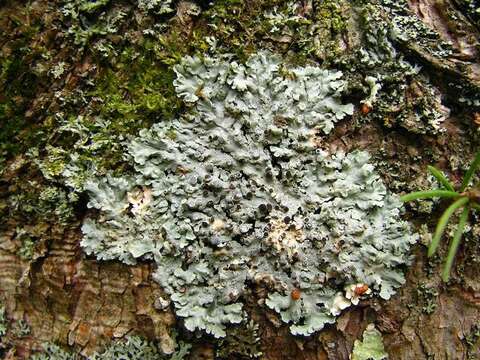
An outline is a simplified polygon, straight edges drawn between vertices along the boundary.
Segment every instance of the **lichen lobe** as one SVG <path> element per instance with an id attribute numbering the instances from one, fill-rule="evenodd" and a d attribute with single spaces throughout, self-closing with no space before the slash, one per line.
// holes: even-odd
<path id="1" fill-rule="evenodd" d="M 158 123 L 127 144 L 127 155 L 135 169 L 133 174 L 120 178 L 92 179 L 86 184 L 91 196 L 90 206 L 99 209 L 101 214 L 97 219 L 88 218 L 84 224 L 82 245 L 87 253 L 96 255 L 100 259 L 118 259 L 130 265 L 140 257 L 153 259 L 158 266 L 154 277 L 170 295 L 178 315 L 184 318 L 185 327 L 190 330 L 201 329 L 217 337 L 225 337 L 225 324 L 243 322 L 242 298 L 248 283 L 270 281 L 266 305 L 278 312 L 294 334 L 307 335 L 323 328 L 326 323 L 333 322 L 340 311 L 351 303 L 339 289 L 355 284 L 363 284 L 387 300 L 404 281 L 399 265 L 409 262 L 408 248 L 417 239 L 399 217 L 401 205 L 396 197 L 389 194 L 373 167 L 366 152 L 328 154 L 316 148 L 312 135 L 330 132 L 337 121 L 352 113 L 354 106 L 340 102 L 344 84 L 341 72 L 326 70 L 311 66 L 292 68 L 284 67 L 279 58 L 269 53 L 253 55 L 244 66 L 228 58 L 186 58 L 176 68 L 177 77 L 175 84 L 177 94 L 192 106 L 187 115 L 172 121 Z M 292 299 L 291 292 L 298 289 L 298 299 Z"/>

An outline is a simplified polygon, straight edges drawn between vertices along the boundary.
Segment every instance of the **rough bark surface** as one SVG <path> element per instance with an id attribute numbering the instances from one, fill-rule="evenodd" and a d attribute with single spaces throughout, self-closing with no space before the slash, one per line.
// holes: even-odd
<path id="1" fill-rule="evenodd" d="M 173 348 L 175 342 L 172 330 L 176 329 L 178 338 L 193 343 L 190 359 L 214 359 L 218 342 L 205 336 L 195 336 L 182 328 L 181 319 L 176 319 L 172 310 L 158 311 L 155 301 L 163 291 L 150 277 L 154 267 L 148 263 L 126 266 L 116 262 L 101 262 L 86 256 L 80 247 L 80 225 L 87 211 L 85 198 L 80 197 L 71 208 L 71 216 L 64 222 L 55 210 L 62 200 L 53 200 L 54 204 L 40 205 L 32 199 L 47 186 L 55 186 L 58 191 L 68 191 L 60 182 L 47 178 L 25 154 L 35 144 L 42 151 L 47 143 L 67 141 L 52 130 L 53 114 L 60 109 L 65 112 L 60 97 L 86 86 L 90 78 L 99 78 L 115 66 L 93 56 L 86 45 L 72 44 L 56 18 L 61 3 L 39 0 L 34 2 L 8 1 L 0 3 L 0 44 L 3 76 L 0 88 L 0 103 L 4 104 L 2 120 L 10 118 L 16 127 L 5 121 L 0 125 L 1 139 L 6 145 L 0 149 L 0 157 L 5 165 L 0 178 L 0 303 L 5 305 L 9 331 L 1 339 L 0 355 L 7 359 L 27 359 L 32 353 L 41 350 L 42 342 L 53 342 L 85 355 L 102 348 L 112 340 L 130 334 L 138 334 L 157 341 L 160 349 L 167 352 Z M 293 337 L 274 312 L 258 305 L 263 289 L 251 289 L 251 297 L 247 301 L 247 311 L 259 327 L 261 359 L 271 360 L 292 359 L 318 360 L 349 359 L 355 340 L 359 339 L 368 324 L 374 323 L 381 334 L 390 359 L 480 359 L 480 275 L 478 262 L 480 225 L 473 223 L 471 233 L 457 256 L 456 271 L 451 282 L 444 284 L 439 278 L 440 259 L 428 261 L 424 245 L 418 244 L 414 249 L 415 261 L 407 271 L 407 282 L 390 301 L 368 300 L 354 308 L 344 311 L 335 324 L 308 338 Z M 389 188 L 398 192 L 416 189 L 426 176 L 424 170 L 432 159 L 453 178 L 458 178 L 480 143 L 478 105 L 463 105 L 458 102 L 458 92 L 451 84 L 462 84 L 476 91 L 480 90 L 479 35 L 478 22 L 467 13 L 463 2 L 450 0 L 409 0 L 410 11 L 454 46 L 452 56 L 437 58 L 414 42 L 396 44 L 407 58 L 422 65 L 424 73 L 435 86 L 450 114 L 442 125 L 447 131 L 437 135 L 415 133 L 384 118 L 361 123 L 364 116 L 361 111 L 337 125 L 333 133 L 323 139 L 323 146 L 331 150 L 367 149 L 382 164 L 378 169 Z M 173 28 L 167 41 L 170 47 L 178 47 L 178 54 L 170 55 L 166 49 L 159 49 L 160 67 L 171 66 L 176 56 L 199 50 L 188 48 L 198 46 L 197 32 L 206 27 L 206 20 L 192 11 L 192 3 L 180 1 L 172 17 L 137 20 L 147 28 L 157 21 L 163 21 Z M 237 17 L 233 22 L 247 43 L 237 45 L 229 34 L 233 46 L 248 48 L 264 42 L 295 59 L 289 49 L 295 42 L 296 32 L 273 40 Z M 344 51 L 360 41 L 356 36 L 358 22 L 346 18 L 346 29 L 327 37 L 338 41 Z M 429 213 L 411 207 L 406 215 L 415 225 L 427 224 L 431 232 L 441 210 L 434 206 Z M 69 65 L 58 77 L 43 77 L 34 73 L 33 68 L 43 61 L 53 64 L 63 61 Z M 412 79 L 405 90 L 407 102 L 423 96 L 422 89 Z M 155 110 L 163 114 L 182 112 L 182 105 L 166 97 L 166 105 Z M 136 113 L 135 123 L 123 124 L 125 135 L 150 124 L 150 120 L 139 120 Z M 273 5 L 260 1 L 246 1 L 251 14 Z M 105 35 L 113 48 L 123 42 L 121 33 Z M 120 172 L 123 165 L 113 149 L 111 153 L 112 167 Z M 20 256 L 28 241 L 34 241 L 32 256 Z M 115 79 L 124 80 L 130 70 L 116 67 Z M 305 13 L 325 2 L 304 1 Z M 30 330 L 27 335 L 16 331 L 21 321 L 26 322 Z M 14 67 L 7 69 L 6 60 L 22 58 Z M 116 92 L 132 99 L 131 89 L 126 88 Z M 171 82 L 171 69 L 153 76 L 164 76 Z M 141 26 L 127 35 L 142 37 Z M 132 66 L 132 71 L 146 74 L 145 68 Z M 70 103 L 70 108 L 82 114 L 82 107 Z M 127 1 L 110 6 L 133 7 Z M 39 209 L 34 211 L 21 210 L 28 204 Z M 165 93 L 171 92 L 170 85 L 160 85 Z M 202 11 L 208 11 L 208 3 L 200 2 Z M 90 99 L 89 107 L 96 101 L 105 101 L 99 97 Z M 231 359 L 244 358 L 232 352 Z"/>

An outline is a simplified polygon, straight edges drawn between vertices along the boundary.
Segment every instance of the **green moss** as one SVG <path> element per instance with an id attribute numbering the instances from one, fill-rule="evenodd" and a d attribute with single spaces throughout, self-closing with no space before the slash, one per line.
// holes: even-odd
<path id="1" fill-rule="evenodd" d="M 33 54 L 29 44 L 38 24 L 22 31 L 23 36 L 13 50 L 14 57 L 9 56 L 1 59 L 1 80 L 6 87 L 5 98 L 0 98 L 0 118 L 2 129 L 0 133 L 0 163 L 33 147 L 38 147 L 43 175 L 52 180 L 59 178 L 69 161 L 67 152 L 76 147 L 76 154 L 85 163 L 93 161 L 99 168 L 114 169 L 121 165 L 123 160 L 118 145 L 125 137 L 157 122 L 175 117 L 182 109 L 182 102 L 176 98 L 172 85 L 174 74 L 171 67 L 187 54 L 203 53 L 212 48 L 208 36 L 215 36 L 225 51 L 237 53 L 240 59 L 245 59 L 249 53 L 270 40 L 271 23 L 267 17 L 273 6 L 287 18 L 295 15 L 284 2 L 277 0 L 244 2 L 235 0 L 216 1 L 196 19 L 190 32 L 185 31 L 185 25 L 180 21 L 157 24 L 158 19 L 167 20 L 165 16 L 155 18 L 143 13 L 143 21 L 133 17 L 134 7 L 103 0 L 88 2 L 82 0 L 64 1 L 58 13 L 63 24 L 63 34 L 73 40 L 74 46 L 68 49 L 72 54 L 86 52 L 94 55 L 93 64 L 98 70 L 93 78 L 89 77 L 77 85 L 74 91 L 63 88 L 55 117 L 47 112 L 39 114 L 38 118 L 46 117 L 44 123 L 32 124 L 25 119 L 25 111 L 39 90 L 38 86 L 41 74 L 47 75 L 46 69 L 50 68 L 50 75 L 61 82 L 67 73 L 63 70 L 64 59 L 55 57 L 55 63 L 41 65 L 43 72 L 33 66 L 33 60 L 42 56 L 49 59 L 56 55 L 48 55 L 38 46 Z M 76 121 L 87 129 L 89 146 L 80 146 L 78 136 L 73 133 L 67 134 L 60 127 Z M 291 31 L 307 25 L 308 20 L 297 22 L 288 20 L 285 25 Z M 124 29 L 128 35 L 117 41 L 114 35 Z M 77 120 L 79 113 L 83 114 L 81 119 Z M 78 44 L 86 47 L 78 49 Z M 95 86 L 89 89 L 88 83 Z M 145 29 L 150 23 L 151 29 Z"/>
<path id="2" fill-rule="evenodd" d="M 0 29 L 0 35 L 6 39 L 6 45 L 0 49 L 0 172 L 6 160 L 25 151 L 32 144 L 37 143 L 42 134 L 39 124 L 27 120 L 25 115 L 38 91 L 42 81 L 32 68 L 31 63 L 38 59 L 41 55 L 40 49 L 31 46 L 31 42 L 35 34 L 40 31 L 40 24 L 36 21 L 26 23 L 12 14 L 5 14 L 0 11 L 0 18 L 6 17 L 12 20 L 7 27 Z M 20 7 L 17 11 L 21 15 L 28 10 Z"/>
<path id="3" fill-rule="evenodd" d="M 213 36 L 218 40 L 223 52 L 227 52 L 234 53 L 240 60 L 244 60 L 259 48 L 272 47 L 272 43 L 275 42 L 272 35 L 272 24 L 268 20 L 267 16 L 275 8 L 279 14 L 287 7 L 287 3 L 279 0 L 257 1 L 222 0 L 215 1 L 211 7 L 201 15 L 200 20 L 205 26 L 203 30 L 204 36 Z M 285 22 L 288 22 L 288 15 L 285 15 Z"/>
<path id="4" fill-rule="evenodd" d="M 66 160 L 66 155 L 61 149 L 50 146 L 47 146 L 46 149 L 48 155 L 43 160 L 40 165 L 40 169 L 42 172 L 45 178 L 49 179 L 53 179 L 61 174 L 65 167 L 67 159 Z M 33 156 L 38 156 L 38 152 L 34 152 L 34 150 L 31 150 Z"/>
<path id="5" fill-rule="evenodd" d="M 341 0 L 326 0 L 319 3 L 315 15 L 315 19 L 321 22 L 333 32 L 335 33 L 339 33 L 347 29 L 347 22 L 348 18 L 344 15 L 345 2 Z"/>
<path id="6" fill-rule="evenodd" d="M 111 0 L 98 0 L 94 1 L 77 1 L 79 11 L 89 13 L 91 13 L 103 7 L 108 4 Z"/>
<path id="7" fill-rule="evenodd" d="M 24 218 L 26 222 L 30 224 L 55 222 L 59 224 L 68 224 L 74 217 L 74 207 L 78 199 L 77 195 L 55 186 L 43 184 L 33 180 L 27 181 L 20 180 L 16 184 L 10 187 L 10 193 L 7 199 L 7 213 L 9 217 L 13 219 Z M 28 248 L 23 252 L 26 257 L 30 254 L 28 240 L 23 244 Z"/>
<path id="8" fill-rule="evenodd" d="M 126 124 L 132 131 L 146 126 L 156 120 L 172 118 L 179 111 L 181 103 L 175 95 L 172 83 L 174 78 L 174 73 L 170 68 L 157 60 L 153 54 L 146 49 L 141 49 L 138 53 L 134 47 L 126 47 L 121 54 L 119 63 L 113 68 L 107 68 L 97 81 L 97 86 L 90 94 L 101 99 L 102 104 L 99 110 L 99 114 L 107 118 L 124 117 L 136 120 L 135 123 Z M 121 123 L 118 127 L 125 127 Z"/>
<path id="9" fill-rule="evenodd" d="M 49 175 L 58 176 L 64 169 L 66 160 L 65 156 L 70 156 L 72 147 L 82 163 L 94 162 L 99 169 L 114 169 L 120 167 L 123 161 L 121 143 L 128 135 L 135 134 L 141 129 L 150 126 L 157 121 L 165 121 L 174 117 L 181 110 L 182 102 L 176 97 L 173 87 L 174 74 L 170 66 L 166 65 L 158 59 L 154 52 L 142 47 L 126 46 L 114 65 L 105 66 L 95 81 L 95 87 L 84 96 L 89 100 L 89 106 L 85 108 L 86 116 L 79 116 L 74 106 L 71 114 L 67 116 L 63 123 L 56 131 L 63 134 L 56 137 L 43 162 L 43 167 Z"/>

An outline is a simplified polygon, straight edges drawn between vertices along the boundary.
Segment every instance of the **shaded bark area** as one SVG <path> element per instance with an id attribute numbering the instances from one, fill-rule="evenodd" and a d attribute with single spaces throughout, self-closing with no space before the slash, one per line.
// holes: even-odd
<path id="1" fill-rule="evenodd" d="M 418 261 L 410 272 L 408 285 L 402 289 L 401 294 L 382 308 L 381 316 L 378 323 L 380 330 L 385 334 L 384 339 L 392 359 L 400 359 L 425 358 L 431 357 L 441 359 L 474 359 L 480 356 L 478 345 L 472 344 L 469 340 L 478 324 L 480 295 L 477 290 L 445 285 L 438 280 L 434 281 L 425 279 L 424 270 Z M 436 296 L 429 295 L 425 296 L 425 286 L 430 289 L 435 289 Z M 429 306 L 433 300 L 436 306 L 434 311 L 430 314 Z"/>
<path id="2" fill-rule="evenodd" d="M 81 238 L 80 221 L 87 209 L 82 201 L 75 211 L 76 220 L 67 226 L 59 225 L 55 218 L 45 221 L 6 219 L 0 229 L 0 299 L 6 307 L 7 318 L 13 330 L 21 319 L 29 324 L 29 335 L 21 335 L 11 329 L 1 340 L 5 347 L 3 355 L 6 359 L 26 359 L 47 340 L 71 347 L 84 355 L 101 348 L 113 339 L 134 333 L 157 340 L 162 351 L 171 352 L 175 345 L 173 331 L 179 332 L 180 338 L 193 343 L 191 359 L 214 359 L 217 342 L 206 336 L 197 337 L 182 330 L 181 320 L 176 320 L 172 309 L 161 310 L 155 300 L 165 295 L 151 277 L 153 267 L 150 263 L 128 266 L 113 262 L 100 262 L 85 256 L 79 244 Z M 303 360 L 349 359 L 355 339 L 359 339 L 369 323 L 375 323 L 383 335 L 383 340 L 390 359 L 480 359 L 480 276 L 478 262 L 480 225 L 473 224 L 473 234 L 463 246 L 457 258 L 457 270 L 453 281 L 444 285 L 438 276 L 442 259 L 427 260 L 424 245 L 415 246 L 415 261 L 407 270 L 407 283 L 390 301 L 368 300 L 353 309 L 345 310 L 335 324 L 308 338 L 293 337 L 275 313 L 257 304 L 264 289 L 251 289 L 246 308 L 251 318 L 259 324 L 260 347 L 266 360 L 297 359 Z M 444 0 L 410 0 L 411 9 L 427 24 L 453 45 L 455 52 L 449 59 L 438 59 L 414 43 L 400 45 L 408 56 L 422 64 L 433 82 L 441 91 L 445 103 L 452 112 L 444 125 L 447 131 L 437 136 L 413 134 L 400 127 L 387 128 L 380 122 L 362 123 L 364 115 L 358 110 L 352 118 L 339 124 L 331 135 L 323 140 L 322 146 L 332 151 L 359 149 L 367 149 L 380 164 L 379 170 L 389 189 L 397 190 L 400 183 L 421 184 L 425 176 L 423 170 L 432 156 L 439 158 L 438 167 L 447 169 L 451 159 L 469 159 L 479 145 L 479 116 L 475 107 L 460 106 L 449 83 L 467 83 L 476 92 L 480 87 L 480 65 L 478 61 L 478 29 L 463 12 L 456 2 Z M 38 93 L 30 103 L 17 104 L 26 118 L 32 121 L 31 128 L 39 125 L 32 119 L 46 107 L 56 108 L 55 85 L 42 83 L 35 89 Z M 8 171 L 2 175 L 0 186 L 3 197 L 15 192 L 18 179 L 25 177 L 35 179 L 41 176 L 21 164 L 22 154 L 8 160 Z M 75 88 L 92 66 L 88 58 L 80 55 L 73 59 L 74 66 L 65 83 L 66 88 Z M 45 29 L 35 41 L 57 53 L 71 51 L 61 48 L 62 40 L 51 21 L 52 29 Z M 23 245 L 18 228 L 24 228 L 37 239 L 33 259 L 25 260 L 18 254 Z M 435 209 L 431 214 L 414 210 L 406 215 L 417 225 L 426 224 L 432 229 L 442 209 Z M 191 32 L 193 19 L 180 10 L 174 20 L 185 32 Z M 8 15 L 25 4 L 10 2 L 2 10 Z M 412 102 L 420 94 L 413 81 L 407 89 Z M 0 39 L 0 46 L 5 50 L 17 35 L 11 34 L 10 38 Z M 460 178 L 461 170 L 450 171 L 452 178 Z M 11 25 L 5 17 L 0 23 L 6 30 Z M 48 7 L 41 2 L 35 4 L 40 9 Z M 235 354 L 230 359 L 240 359 Z M 180 2 L 188 9 L 187 2 Z"/>

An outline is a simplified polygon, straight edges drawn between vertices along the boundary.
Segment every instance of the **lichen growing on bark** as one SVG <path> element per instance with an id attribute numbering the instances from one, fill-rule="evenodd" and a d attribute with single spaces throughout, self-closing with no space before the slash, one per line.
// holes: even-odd
<path id="1" fill-rule="evenodd" d="M 130 173 L 131 162 L 123 161 L 123 141 L 158 121 L 177 117 L 184 107 L 173 91 L 173 66 L 183 55 L 233 53 L 242 62 L 258 49 L 270 49 L 282 54 L 294 64 L 317 63 L 342 70 L 349 102 L 366 104 L 327 137 L 315 139 L 317 144 L 335 153 L 337 149 L 367 148 L 388 189 L 402 193 L 419 186 L 424 164 L 435 162 L 455 178 L 467 164 L 465 160 L 478 144 L 478 92 L 468 79 L 462 75 L 478 61 L 461 50 L 465 43 L 449 25 L 469 23 L 454 7 L 469 4 L 475 12 L 478 1 L 446 1 L 432 9 L 434 1 L 408 2 L 417 15 L 408 9 L 407 1 L 359 1 L 337 0 L 309 1 L 254 0 L 250 1 L 226 0 L 197 2 L 200 11 L 186 17 L 185 5 L 196 7 L 192 2 L 172 1 L 172 12 L 160 15 L 162 0 L 125 2 L 76 0 L 54 2 L 41 0 L 27 3 L 7 2 L 0 8 L 0 35 L 3 39 L 0 51 L 0 150 L 2 241 L 1 293 L 6 300 L 7 316 L 12 325 L 2 344 L 6 350 L 32 347 L 31 339 L 50 340 L 90 353 L 120 330 L 103 326 L 102 312 L 89 310 L 100 306 L 112 321 L 119 317 L 110 311 L 112 287 L 122 307 L 122 335 L 127 316 L 136 318 L 127 325 L 150 335 L 148 321 L 134 308 L 140 291 L 129 292 L 104 284 L 111 281 L 128 284 L 129 274 L 117 277 L 115 269 L 136 270 L 113 261 L 101 264 L 93 259 L 80 257 L 74 232 L 85 211 L 85 196 L 70 192 L 72 187 L 81 191 L 86 176 L 103 176 L 107 170 L 114 170 L 113 178 Z M 434 344 L 447 344 L 446 355 L 460 348 L 455 335 L 471 328 L 470 315 L 454 311 L 463 307 L 457 303 L 448 312 L 436 309 L 422 297 L 416 302 L 416 279 L 424 280 L 423 273 L 415 272 L 399 301 L 375 302 L 373 308 L 380 317 L 375 321 L 385 333 L 385 345 L 399 350 L 398 357 L 445 351 Z M 245 308 L 259 323 L 267 358 L 312 356 L 322 345 L 331 357 L 345 357 L 344 346 L 333 349 L 322 339 L 335 331 L 335 341 L 353 344 L 351 327 L 342 332 L 343 321 L 321 333 L 321 338 L 293 339 L 281 329 L 271 331 L 254 299 L 262 305 L 269 290 L 266 278 L 259 287 L 247 282 Z M 269 221 L 270 230 L 263 245 L 294 262 L 304 235 L 296 218 L 287 225 L 280 217 Z M 459 262 L 459 272 L 454 281 L 469 292 L 477 286 L 474 263 L 479 263 L 475 248 L 478 225 L 469 234 Z M 345 286 L 337 284 L 331 310 L 336 313 L 367 295 L 366 284 L 359 282 Z M 141 214 L 149 200 L 149 187 L 136 186 L 129 196 L 127 212 Z M 462 318 L 432 334 L 443 341 L 423 342 L 431 337 L 431 322 L 420 312 L 435 312 L 433 322 Z M 98 282 L 97 274 L 103 274 L 100 290 L 86 296 L 94 306 L 86 308 L 77 302 L 77 294 Z M 12 337 L 15 321 L 22 317 L 32 325 L 32 335 L 21 339 Z M 160 310 L 168 309 L 172 303 L 166 294 L 156 294 L 144 301 Z M 432 207 L 421 212 L 410 206 L 407 216 L 427 226 Z M 453 40 L 454 52 L 446 56 L 444 43 L 437 50 L 438 31 Z M 446 304 L 465 293 L 438 290 L 438 303 Z M 81 4 L 77 20 L 61 12 L 67 2 Z M 283 293 L 300 302 L 305 292 L 297 287 Z M 92 328 L 90 340 L 80 336 L 85 329 L 77 325 L 86 319 Z M 85 263 L 99 267 L 77 281 Z M 445 120 L 440 101 L 451 108 L 452 116 Z M 365 304 L 342 317 L 351 319 L 363 311 Z M 405 299 L 413 299 L 408 314 L 401 310 Z M 210 226 L 220 231 L 224 221 L 216 218 Z M 265 312 L 273 325 L 279 324 L 272 310 Z M 358 56 L 360 48 L 372 54 L 371 59 Z M 428 285 L 436 289 L 435 277 L 429 275 Z M 408 347 L 398 343 L 410 333 Z M 422 31 L 422 21 L 436 31 Z M 477 32 L 461 27 L 476 40 Z M 95 219 L 99 212 L 93 211 L 88 215 Z M 86 42 L 86 46 L 75 45 L 75 41 Z M 71 332 L 68 339 L 58 336 Z M 300 346 L 287 346 L 293 340 Z M 66 204 L 65 211 L 55 205 Z M 424 263 L 419 255 L 418 268 Z M 435 264 L 429 264 L 430 275 Z"/>
<path id="2" fill-rule="evenodd" d="M 355 341 L 354 346 L 352 353 L 350 357 L 351 360 L 384 360 L 388 358 L 388 355 L 385 351 L 382 339 L 382 334 L 376 329 L 374 324 L 369 324 L 365 330 L 362 336 L 362 341 L 358 340 Z"/>
<path id="3" fill-rule="evenodd" d="M 201 329 L 217 337 L 225 337 L 225 325 L 243 321 L 242 300 L 247 284 L 253 282 L 269 285 L 270 290 L 266 304 L 278 312 L 294 334 L 308 335 L 322 328 L 351 303 L 344 295 L 343 287 L 358 284 L 372 290 L 386 300 L 404 280 L 398 266 L 409 262 L 409 247 L 417 239 L 399 217 L 401 205 L 396 197 L 388 194 L 365 152 L 330 155 L 316 148 L 319 133 L 329 133 L 336 122 L 352 112 L 352 105 L 341 103 L 340 98 L 344 84 L 341 73 L 310 66 L 299 68 L 282 67 L 280 59 L 269 52 L 252 56 L 244 66 L 226 57 L 221 59 L 187 57 L 176 69 L 177 77 L 175 84 L 178 94 L 191 104 L 191 111 L 179 119 L 157 123 L 127 144 L 127 155 L 136 171 L 130 175 L 88 180 L 85 188 L 90 194 L 89 206 L 100 210 L 100 217 L 87 219 L 82 228 L 84 235 L 82 245 L 87 253 L 106 260 L 117 259 L 131 265 L 139 258 L 154 259 L 158 267 L 154 277 L 170 295 L 179 316 L 184 318 L 185 327 L 190 330 Z"/>
<path id="4" fill-rule="evenodd" d="M 128 336 L 123 340 L 112 341 L 103 351 L 95 353 L 85 358 L 87 360 L 118 360 L 122 359 L 129 360 L 184 360 L 189 353 L 191 345 L 181 342 L 179 348 L 173 354 L 167 355 L 161 353 L 154 342 L 151 342 L 138 336 Z M 75 353 L 70 352 L 63 349 L 59 346 L 51 343 L 45 343 L 43 346 L 43 352 L 37 353 L 30 357 L 30 360 L 79 360 L 84 358 Z"/>

